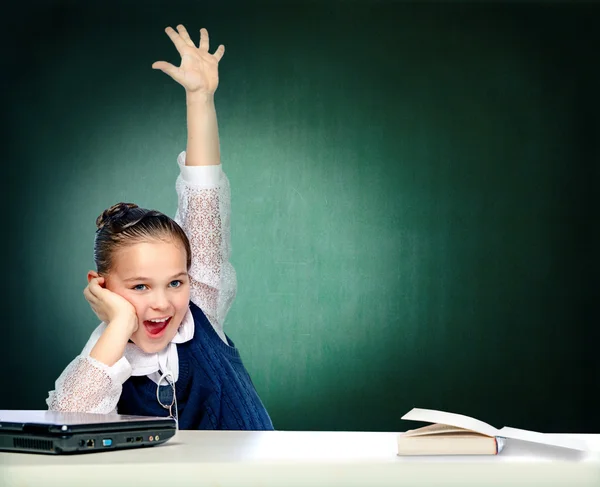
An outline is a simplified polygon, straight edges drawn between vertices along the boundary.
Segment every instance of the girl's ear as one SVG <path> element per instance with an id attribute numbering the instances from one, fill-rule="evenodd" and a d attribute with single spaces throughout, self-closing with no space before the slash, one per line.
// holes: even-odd
<path id="1" fill-rule="evenodd" d="M 100 277 L 99 276 L 98 273 L 95 271 L 90 270 L 87 275 L 88 284 L 92 279 Z"/>

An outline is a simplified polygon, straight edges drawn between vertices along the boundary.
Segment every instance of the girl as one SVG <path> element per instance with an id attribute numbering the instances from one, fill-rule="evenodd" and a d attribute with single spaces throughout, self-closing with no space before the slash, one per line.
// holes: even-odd
<path id="1" fill-rule="evenodd" d="M 176 31 L 169 27 L 165 30 L 181 56 L 180 68 L 159 60 L 151 67 L 161 70 L 183 86 L 186 92 L 188 134 L 187 149 L 178 156 L 180 174 L 177 180 L 178 209 L 174 220 L 159 212 L 142 209 L 133 204 L 120 203 L 106 210 L 98 218 L 94 254 L 97 271 L 90 271 L 84 295 L 95 313 L 102 322 L 92 334 L 81 354 L 72 361 L 58 379 L 46 402 L 50 410 L 149 415 L 172 415 L 181 429 L 274 429 L 233 342 L 223 332 L 223 323 L 236 293 L 236 274 L 228 261 L 230 250 L 229 218 L 230 206 L 229 183 L 221 167 L 214 94 L 218 84 L 218 64 L 224 53 L 224 45 L 209 55 L 209 37 L 206 29 L 201 29 L 199 47 L 195 46 L 183 25 L 178 25 Z"/>

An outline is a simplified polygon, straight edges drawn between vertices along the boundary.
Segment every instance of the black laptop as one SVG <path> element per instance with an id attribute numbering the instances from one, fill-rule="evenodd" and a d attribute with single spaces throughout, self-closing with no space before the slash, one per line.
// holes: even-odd
<path id="1" fill-rule="evenodd" d="M 175 419 L 167 417 L 153 417 L 111 414 L 69 413 L 39 410 L 0 410 L 0 451 L 54 454 L 72 454 L 116 450 L 154 446 L 162 444 L 174 436 L 177 430 Z"/>

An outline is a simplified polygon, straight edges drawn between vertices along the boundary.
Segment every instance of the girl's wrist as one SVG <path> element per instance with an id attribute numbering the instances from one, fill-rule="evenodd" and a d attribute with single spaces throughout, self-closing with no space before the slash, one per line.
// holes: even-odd
<path id="1" fill-rule="evenodd" d="M 188 106 L 193 105 L 198 105 L 209 104 L 214 101 L 214 93 L 210 93 L 198 91 L 194 92 L 186 92 L 186 103 Z"/>
<path id="2" fill-rule="evenodd" d="M 129 317 L 124 315 L 116 317 L 108 323 L 106 328 L 90 352 L 91 357 L 111 367 L 123 357 L 126 346 L 132 334 L 136 330 L 133 327 L 137 322 Z"/>

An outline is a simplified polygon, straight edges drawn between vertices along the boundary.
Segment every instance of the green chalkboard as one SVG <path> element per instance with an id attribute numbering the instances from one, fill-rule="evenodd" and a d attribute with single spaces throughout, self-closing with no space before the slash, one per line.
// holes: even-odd
<path id="1" fill-rule="evenodd" d="M 598 163 L 598 70 L 592 62 L 599 37 L 591 30 L 599 9 L 592 5 L 527 5 L 360 3 L 241 4 L 235 8 L 156 4 L 141 13 L 137 6 L 99 4 L 67 8 L 46 2 L 17 48 L 6 111 L 11 116 L 10 155 L 6 169 L 7 227 L 3 305 L 11 384 L 21 389 L 0 396 L 0 408 L 45 408 L 45 396 L 64 367 L 78 354 L 97 322 L 81 294 L 91 267 L 95 216 L 116 201 L 131 201 L 175 215 L 176 157 L 186 144 L 185 103 L 183 88 L 150 67 L 155 60 L 179 61 L 163 27 L 183 22 L 197 39 L 199 27 L 208 27 L 213 45 L 226 44 L 216 99 L 223 165 L 232 187 L 232 262 L 238 274 L 238 294 L 225 327 L 238 346 L 277 429 L 400 430 L 408 427 L 398 418 L 412 407 L 431 407 L 475 416 L 490 423 L 548 431 L 600 431 L 600 418 L 592 414 L 593 365 L 591 340 L 592 304 L 599 293 L 593 284 L 597 215 L 592 199 Z"/>

